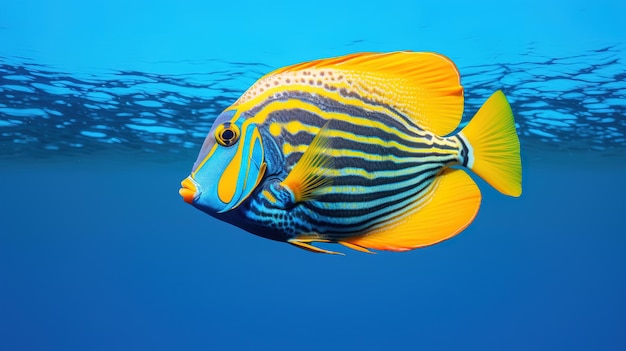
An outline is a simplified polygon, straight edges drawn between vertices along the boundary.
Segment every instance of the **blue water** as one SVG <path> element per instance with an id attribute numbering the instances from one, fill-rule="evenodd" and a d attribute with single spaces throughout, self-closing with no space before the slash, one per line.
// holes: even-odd
<path id="1" fill-rule="evenodd" d="M 626 167 L 626 29 L 624 1 L 528 1 L 519 3 L 442 1 L 437 2 L 391 1 L 380 3 L 321 1 L 299 5 L 290 1 L 213 3 L 206 1 L 23 1 L 5 0 L 0 11 L 0 350 L 304 350 L 335 349 L 626 350 L 626 231 L 623 227 Z M 482 182 L 483 204 L 475 222 L 459 236 L 438 245 L 406 253 L 349 254 L 343 257 L 314 254 L 260 238 L 213 219 L 182 202 L 176 190 L 187 175 L 213 119 L 262 74 L 288 64 L 351 52 L 405 50 L 441 52 L 456 61 L 466 90 L 466 121 L 492 92 L 502 88 L 511 101 L 521 139 L 524 166 L 523 195 L 518 199 L 502 196 Z"/>

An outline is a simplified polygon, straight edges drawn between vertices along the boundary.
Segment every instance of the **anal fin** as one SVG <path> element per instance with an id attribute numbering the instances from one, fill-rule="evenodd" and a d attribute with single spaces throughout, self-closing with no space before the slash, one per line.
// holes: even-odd
<path id="1" fill-rule="evenodd" d="M 435 244 L 455 236 L 467 227 L 475 217 L 481 204 L 481 194 L 479 188 L 468 174 L 461 170 L 455 169 L 445 169 L 437 178 L 430 193 L 421 205 L 414 212 L 407 215 L 388 227 L 381 228 L 361 236 L 342 239 L 342 241 L 361 247 L 379 250 L 404 251 Z"/>

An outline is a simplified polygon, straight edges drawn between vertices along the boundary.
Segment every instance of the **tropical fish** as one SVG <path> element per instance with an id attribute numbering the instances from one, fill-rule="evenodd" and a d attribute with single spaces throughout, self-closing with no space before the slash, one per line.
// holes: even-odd
<path id="1" fill-rule="evenodd" d="M 262 77 L 235 102 L 217 117 L 203 144 L 190 176 L 183 180 L 179 193 L 186 202 L 214 217 L 262 237 L 285 242 L 314 252 L 337 253 L 312 245 L 316 243 L 337 243 L 359 251 L 381 250 L 404 251 L 435 244 L 454 236 L 466 228 L 476 216 L 481 202 L 481 191 L 465 170 L 471 170 L 501 193 L 518 197 L 521 193 L 521 171 L 520 148 L 512 112 L 504 94 L 497 90 L 462 130 L 452 134 L 459 127 L 465 102 L 459 72 L 452 60 L 440 54 L 425 52 L 393 52 L 389 53 L 360 53 L 302 63 L 279 69 Z"/>

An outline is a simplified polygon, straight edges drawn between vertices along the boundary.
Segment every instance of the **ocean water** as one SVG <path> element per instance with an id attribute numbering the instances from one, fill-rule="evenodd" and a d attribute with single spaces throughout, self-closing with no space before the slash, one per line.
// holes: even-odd
<path id="1" fill-rule="evenodd" d="M 623 218 L 626 193 L 626 28 L 624 1 L 427 2 L 411 1 L 364 2 L 323 0 L 304 4 L 285 1 L 221 3 L 190 0 L 177 2 L 153 1 L 3 0 L 0 13 L 0 350 L 349 350 L 353 349 L 486 350 L 625 350 L 626 342 L 626 231 Z M 178 194 L 179 182 L 187 176 L 213 119 L 260 76 L 283 65 L 354 52 L 398 50 L 433 51 L 445 54 L 458 64 L 466 94 L 465 122 L 494 90 L 502 89 L 511 102 L 520 135 L 523 165 L 523 194 L 519 199 L 503 196 L 478 179 L 484 198 L 478 217 L 463 233 L 438 245 L 405 253 L 366 254 L 345 250 L 346 256 L 319 255 L 255 236 L 214 219 L 184 203 Z"/>

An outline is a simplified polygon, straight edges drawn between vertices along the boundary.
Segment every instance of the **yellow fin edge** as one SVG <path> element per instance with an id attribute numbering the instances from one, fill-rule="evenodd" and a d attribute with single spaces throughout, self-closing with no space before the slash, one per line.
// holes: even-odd
<path id="1" fill-rule="evenodd" d="M 312 242 L 329 242 L 328 240 L 314 239 L 299 239 L 295 238 L 287 240 L 288 243 L 297 247 L 311 252 L 320 253 L 339 255 L 345 255 L 345 254 L 316 247 L 310 244 Z"/>

